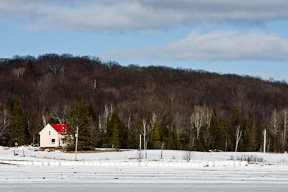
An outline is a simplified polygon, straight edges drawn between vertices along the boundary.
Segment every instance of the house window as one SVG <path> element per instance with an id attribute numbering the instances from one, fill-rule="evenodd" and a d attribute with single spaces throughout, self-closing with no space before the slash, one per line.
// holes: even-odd
<path id="1" fill-rule="evenodd" d="M 51 139 L 51 144 L 55 144 L 55 139 Z"/>
<path id="2" fill-rule="evenodd" d="M 50 132 L 49 130 L 49 134 L 50 136 Z"/>

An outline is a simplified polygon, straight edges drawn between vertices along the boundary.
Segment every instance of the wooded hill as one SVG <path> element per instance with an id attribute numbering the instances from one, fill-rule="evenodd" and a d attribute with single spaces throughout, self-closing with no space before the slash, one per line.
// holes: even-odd
<path id="1" fill-rule="evenodd" d="M 267 151 L 287 151 L 288 97 L 288 86 L 287 82 L 267 81 L 254 77 L 234 75 L 225 75 L 190 69 L 176 69 L 158 66 L 142 67 L 135 65 L 124 67 L 115 62 L 109 62 L 93 57 L 76 57 L 69 55 L 44 54 L 36 58 L 30 56 L 7 59 L 0 59 L 0 139 L 1 145 L 14 145 L 16 140 L 21 145 L 39 141 L 39 132 L 46 123 L 67 123 L 73 134 L 76 124 L 80 125 L 79 130 L 79 140 L 83 142 L 82 149 L 97 147 L 139 148 L 139 135 L 145 136 L 148 148 L 155 148 L 197 150 L 205 151 L 212 149 L 227 151 L 258 151 L 263 149 L 263 130 L 267 128 Z"/>

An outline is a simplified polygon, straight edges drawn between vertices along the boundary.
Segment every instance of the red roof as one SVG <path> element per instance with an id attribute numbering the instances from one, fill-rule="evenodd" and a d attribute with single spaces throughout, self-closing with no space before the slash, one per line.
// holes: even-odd
<path id="1" fill-rule="evenodd" d="M 67 127 L 66 124 L 54 124 L 49 124 L 59 133 L 64 133 L 64 130 L 65 128 L 67 131 Z M 64 129 L 63 128 L 63 125 L 64 125 Z"/>

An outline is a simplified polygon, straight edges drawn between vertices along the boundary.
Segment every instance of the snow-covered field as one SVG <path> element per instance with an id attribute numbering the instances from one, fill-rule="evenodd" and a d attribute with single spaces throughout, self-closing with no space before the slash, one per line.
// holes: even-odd
<path id="1" fill-rule="evenodd" d="M 76 155 L 72 153 L 63 153 L 59 151 L 52 152 L 44 151 L 37 151 L 37 148 L 29 147 L 8 148 L 0 147 L 0 191 L 93 191 L 207 191 L 288 191 L 288 154 L 239 153 L 229 152 L 206 153 L 202 152 L 191 152 L 191 161 L 184 160 L 188 153 L 184 151 L 174 151 L 170 150 L 164 151 L 161 159 L 161 150 L 147 150 L 147 160 L 139 157 L 144 156 L 144 152 L 140 152 L 136 150 L 130 150 L 118 152 L 82 153 L 78 153 L 77 158 L 78 161 L 74 161 Z M 263 161 L 265 162 L 247 163 L 248 160 Z"/>

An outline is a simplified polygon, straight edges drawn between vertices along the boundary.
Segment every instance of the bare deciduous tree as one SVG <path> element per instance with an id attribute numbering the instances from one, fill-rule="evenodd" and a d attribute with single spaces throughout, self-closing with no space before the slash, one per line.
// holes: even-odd
<path id="1" fill-rule="evenodd" d="M 236 139 L 235 152 L 237 152 L 238 146 L 240 140 L 242 135 L 242 131 L 240 125 L 238 125 L 236 131 Z"/>
<path id="2" fill-rule="evenodd" d="M 285 148 L 287 144 L 287 133 L 288 117 L 288 108 L 284 108 L 282 111 L 283 125 L 283 131 L 281 137 L 282 135 L 282 146 Z"/>
<path id="3" fill-rule="evenodd" d="M 274 109 L 272 112 L 270 119 L 269 126 L 271 134 L 275 137 L 276 137 L 279 131 L 279 117 L 278 112 Z"/>
<path id="4" fill-rule="evenodd" d="M 107 123 L 110 118 L 113 111 L 114 110 L 112 105 L 109 107 L 106 103 L 103 115 L 99 115 L 99 129 L 105 133 L 107 130 Z"/>
<path id="5" fill-rule="evenodd" d="M 144 147 L 145 155 L 145 159 L 147 159 L 147 143 L 146 139 L 147 135 L 147 123 L 145 119 L 143 119 L 143 129 L 140 130 L 140 131 L 144 138 L 143 137 L 144 141 Z"/>
<path id="6" fill-rule="evenodd" d="M 196 135 L 197 139 L 199 139 L 200 133 L 201 128 L 205 125 L 207 125 L 207 129 L 208 127 L 209 129 L 210 125 L 212 114 L 211 110 L 210 110 L 205 106 L 196 106 L 195 105 L 194 110 L 191 116 L 191 121 L 190 121 L 192 125 L 191 127 L 195 127 L 196 129 Z"/>
<path id="7" fill-rule="evenodd" d="M 62 63 L 56 62 L 52 62 L 54 63 L 49 63 L 51 64 L 47 65 L 48 67 L 54 75 L 63 74 L 65 73 L 65 67 L 60 64 Z"/>
<path id="8" fill-rule="evenodd" d="M 274 109 L 272 112 L 269 123 L 270 134 L 271 133 L 274 139 L 273 146 L 273 147 L 275 151 L 276 143 L 276 139 L 279 133 L 279 127 L 280 123 L 279 116 L 278 112 Z"/>
<path id="9" fill-rule="evenodd" d="M 21 68 L 14 69 L 12 70 L 12 74 L 17 77 L 20 78 L 22 78 L 24 75 L 26 71 L 27 70 L 23 67 L 19 67 Z"/>
<path id="10" fill-rule="evenodd" d="M 3 136 L 9 126 L 10 122 L 10 117 L 8 111 L 4 109 L 3 111 L 0 111 L 0 138 L 1 140 Z"/>
<path id="11" fill-rule="evenodd" d="M 65 122 L 67 118 L 66 116 L 70 108 L 68 105 L 65 105 L 62 107 L 58 105 L 57 105 L 53 106 L 53 107 L 51 111 L 51 117 L 56 119 L 58 120 L 60 124 L 64 124 L 64 122 Z"/>
<path id="12" fill-rule="evenodd" d="M 180 142 L 180 136 L 182 132 L 183 127 L 182 126 L 184 120 L 182 114 L 178 112 L 177 111 L 174 115 L 174 118 L 173 118 L 176 130 L 177 138 L 178 142 Z"/>

